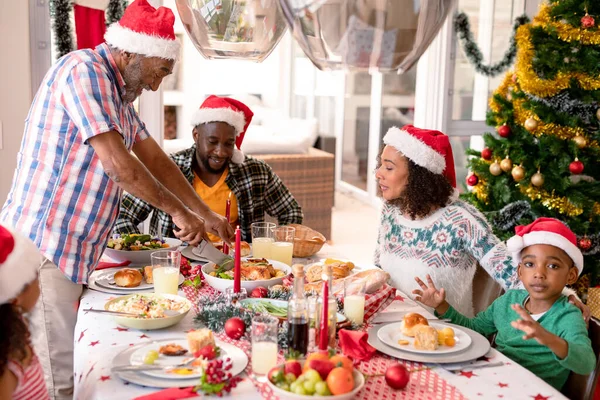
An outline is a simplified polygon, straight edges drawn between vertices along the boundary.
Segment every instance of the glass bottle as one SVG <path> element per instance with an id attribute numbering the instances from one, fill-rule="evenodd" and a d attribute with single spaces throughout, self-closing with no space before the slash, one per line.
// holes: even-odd
<path id="1" fill-rule="evenodd" d="M 297 264 L 292 267 L 294 278 L 293 292 L 288 304 L 288 322 L 289 326 L 288 333 L 288 348 L 302 355 L 306 355 L 308 351 L 309 335 L 308 301 L 305 296 L 304 289 L 304 266 Z"/>
<path id="2" fill-rule="evenodd" d="M 331 265 L 323 265 L 322 280 L 328 282 L 328 295 L 327 299 L 323 299 L 323 291 L 322 289 L 317 302 L 316 335 L 315 340 L 318 346 L 320 342 L 321 315 L 323 310 L 323 301 L 328 301 L 328 348 L 336 348 L 336 335 L 337 313 L 337 302 L 333 292 L 333 278 Z"/>

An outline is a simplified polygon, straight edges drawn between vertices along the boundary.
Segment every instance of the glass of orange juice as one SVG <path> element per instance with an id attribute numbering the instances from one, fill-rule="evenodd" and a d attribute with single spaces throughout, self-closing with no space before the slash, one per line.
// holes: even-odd
<path id="1" fill-rule="evenodd" d="M 260 258 L 271 259 L 271 246 L 274 240 L 273 237 L 273 231 L 277 224 L 270 222 L 256 222 L 251 224 L 252 246 L 252 258 Z"/>
<path id="2" fill-rule="evenodd" d="M 287 226 L 281 226 L 273 229 L 273 235 L 274 241 L 271 245 L 271 259 L 279 261 L 291 266 L 292 264 L 294 240 L 295 232 L 295 228 Z"/>

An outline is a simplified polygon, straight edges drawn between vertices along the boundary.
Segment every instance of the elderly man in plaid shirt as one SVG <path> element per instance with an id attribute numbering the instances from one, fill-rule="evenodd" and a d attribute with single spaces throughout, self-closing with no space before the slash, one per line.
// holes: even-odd
<path id="1" fill-rule="evenodd" d="M 233 225 L 239 225 L 242 231 L 243 240 L 251 241 L 251 226 L 253 222 L 264 221 L 265 213 L 277 218 L 279 224 L 301 223 L 303 218 L 301 208 L 281 180 L 264 161 L 243 155 L 239 149 L 248 126 L 253 116 L 252 111 L 242 102 L 226 97 L 209 96 L 192 117 L 194 145 L 171 156 L 196 192 L 212 210 L 221 215 L 225 215 L 227 199 L 231 200 L 231 209 L 230 220 Z M 149 233 L 167 235 L 173 230 L 174 222 L 168 214 L 151 206 L 148 202 L 129 194 L 125 194 L 121 203 L 119 215 L 115 227 L 116 233 L 139 233 L 138 226 L 152 213 Z"/>
<path id="2" fill-rule="evenodd" d="M 89 275 L 95 268 L 105 248 L 116 219 L 123 189 L 138 196 L 169 214 L 179 229 L 175 235 L 193 244 L 198 243 L 208 231 L 231 241 L 234 232 L 226 219 L 211 211 L 200 199 L 177 167 L 150 136 L 131 103 L 145 90 L 157 90 L 164 77 L 171 72 L 180 49 L 173 30 L 175 18 L 171 10 L 163 7 L 156 9 L 145 0 L 135 0 L 126 10 L 122 19 L 107 30 L 104 43 L 93 49 L 75 51 L 59 59 L 46 75 L 37 93 L 28 115 L 12 187 L 0 215 L 0 221 L 31 238 L 44 256 L 39 272 L 41 295 L 32 316 L 32 342 L 43 367 L 51 398 L 71 398 L 73 389 L 73 348 L 78 302 Z"/>

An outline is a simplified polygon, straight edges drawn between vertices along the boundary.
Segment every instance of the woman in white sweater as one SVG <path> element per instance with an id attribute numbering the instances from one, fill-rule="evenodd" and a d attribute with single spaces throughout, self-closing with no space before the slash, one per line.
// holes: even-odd
<path id="1" fill-rule="evenodd" d="M 434 281 L 446 289 L 448 301 L 464 315 L 473 316 L 472 284 L 477 262 L 506 290 L 519 285 L 516 265 L 510 256 L 505 244 L 496 237 L 484 216 L 472 206 L 458 199 L 453 156 L 448 137 L 439 131 L 427 130 L 408 125 L 401 129 L 394 127 L 388 130 L 384 138 L 385 147 L 380 157 L 380 165 L 376 173 L 381 195 L 385 201 L 382 212 L 375 256 L 375 264 L 390 274 L 392 284 L 406 294 L 411 294 L 416 287 L 414 278 L 430 275 Z M 581 308 L 586 308 L 571 292 L 567 293 L 572 301 Z"/>

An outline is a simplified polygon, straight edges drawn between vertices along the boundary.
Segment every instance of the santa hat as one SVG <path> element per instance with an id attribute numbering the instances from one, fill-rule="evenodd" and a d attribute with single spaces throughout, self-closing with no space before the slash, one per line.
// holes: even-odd
<path id="1" fill-rule="evenodd" d="M 106 43 L 121 50 L 150 57 L 176 60 L 179 53 L 180 45 L 174 33 L 174 24 L 175 18 L 173 13 L 169 8 L 163 7 L 155 8 L 149 4 L 147 0 L 136 0 L 127 7 L 120 21 L 113 24 L 108 28 L 104 36 Z"/>
<path id="2" fill-rule="evenodd" d="M 579 276 L 582 272 L 583 268 L 583 254 L 577 246 L 577 239 L 575 234 L 563 223 L 556 219 L 543 217 L 537 219 L 529 225 L 523 226 L 516 226 L 515 231 L 516 235 L 511 238 L 507 241 L 508 250 L 512 253 L 513 257 L 517 262 L 521 262 L 521 251 L 526 247 L 537 244 L 547 244 L 562 249 L 573 261 L 578 270 Z"/>
<path id="3" fill-rule="evenodd" d="M 245 133 L 251 121 L 254 114 L 245 104 L 237 100 L 231 98 L 212 95 L 205 99 L 199 109 L 194 114 L 191 121 L 192 127 L 211 122 L 224 122 L 234 127 L 236 135 L 236 146 L 232 158 L 232 162 L 239 164 L 244 163 L 244 153 L 240 150 Z"/>
<path id="4" fill-rule="evenodd" d="M 405 156 L 416 164 L 436 174 L 440 174 L 444 175 L 452 186 L 456 189 L 456 180 L 453 155 L 448 136 L 439 131 L 417 128 L 412 125 L 406 125 L 401 129 L 394 127 L 389 129 L 384 138 L 384 143 L 395 148 Z"/>
<path id="5" fill-rule="evenodd" d="M 0 304 L 4 304 L 9 302 L 21 293 L 25 286 L 36 279 L 38 270 L 41 262 L 41 256 L 39 251 L 30 239 L 13 231 L 0 224 Z"/>

